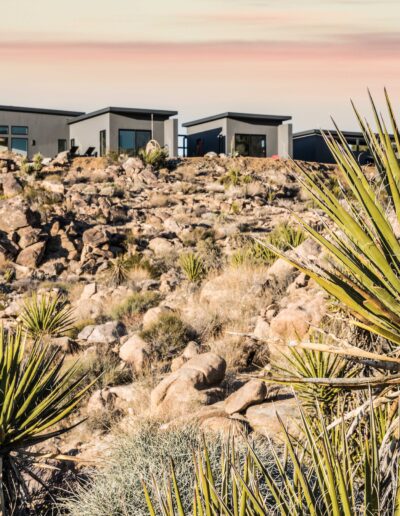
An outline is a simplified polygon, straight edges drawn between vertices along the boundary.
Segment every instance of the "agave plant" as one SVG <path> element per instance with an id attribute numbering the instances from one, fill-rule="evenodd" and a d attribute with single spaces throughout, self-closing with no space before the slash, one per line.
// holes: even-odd
<path id="1" fill-rule="evenodd" d="M 283 516 L 323 515 L 336 516 L 399 514 L 400 496 L 398 474 L 399 445 L 397 441 L 385 442 L 379 440 L 373 411 L 369 412 L 368 427 L 363 439 L 357 441 L 360 447 L 358 455 L 353 454 L 347 441 L 345 422 L 330 432 L 321 418 L 311 418 L 300 410 L 302 428 L 305 438 L 304 444 L 299 444 L 297 440 L 289 435 L 282 424 L 285 446 L 287 453 L 287 460 L 271 444 L 271 464 L 263 464 L 249 441 L 246 456 L 242 458 L 235 448 L 235 441 L 230 441 L 223 452 L 220 461 L 221 467 L 219 471 L 212 470 L 206 444 L 194 457 L 195 481 L 193 491 L 193 506 L 190 512 L 183 507 L 178 478 L 171 463 L 167 479 L 164 485 L 153 482 L 153 486 L 143 483 L 145 496 L 151 515 L 160 514 L 164 516 L 185 515 L 265 516 L 279 514 Z M 390 465 L 386 461 L 388 448 L 391 452 Z M 332 439 L 332 432 L 338 434 Z"/>
<path id="2" fill-rule="evenodd" d="M 2 481 L 0 485 L 0 507 L 2 515 L 11 514 L 11 508 L 26 509 L 29 504 L 29 492 L 27 476 L 43 484 L 35 467 L 45 458 L 58 459 L 48 454 L 43 457 L 41 453 L 29 451 L 31 447 L 42 443 L 67 431 L 68 427 L 62 428 L 59 424 L 71 414 L 92 384 L 84 386 L 84 377 L 77 375 L 77 365 L 63 370 L 63 357 L 59 355 L 59 351 L 53 351 L 38 341 L 34 342 L 28 353 L 24 353 L 24 337 L 20 327 L 16 332 L 5 334 L 4 330 L 0 329 L 0 472 Z"/>
<path id="3" fill-rule="evenodd" d="M 29 335 L 36 339 L 46 336 L 60 336 L 65 334 L 72 329 L 74 321 L 73 310 L 64 297 L 60 294 L 54 295 L 50 294 L 38 296 L 35 292 L 31 297 L 26 299 L 23 304 L 20 316 L 23 327 Z"/>
<path id="4" fill-rule="evenodd" d="M 193 253 L 188 253 L 180 256 L 179 260 L 180 266 L 186 277 L 190 281 L 195 283 L 200 281 L 206 272 L 203 260 L 200 257 Z"/>
<path id="5" fill-rule="evenodd" d="M 371 97 L 377 130 L 376 134 L 367 122 L 363 120 L 355 108 L 355 112 L 378 172 L 372 182 L 353 154 L 343 135 L 338 128 L 339 142 L 328 133 L 323 136 L 340 169 L 340 180 L 344 184 L 342 201 L 337 197 L 322 180 L 301 165 L 296 165 L 299 175 L 299 180 L 331 222 L 324 235 L 299 218 L 299 222 L 308 234 L 317 241 L 331 258 L 330 265 L 310 264 L 300 259 L 287 256 L 275 246 L 274 251 L 310 276 L 330 294 L 346 306 L 356 320 L 356 324 L 381 336 L 396 345 L 400 345 L 400 247 L 396 226 L 400 220 L 400 134 L 388 95 L 385 90 L 387 104 L 393 137 L 391 137 L 384 121 L 379 116 Z"/>

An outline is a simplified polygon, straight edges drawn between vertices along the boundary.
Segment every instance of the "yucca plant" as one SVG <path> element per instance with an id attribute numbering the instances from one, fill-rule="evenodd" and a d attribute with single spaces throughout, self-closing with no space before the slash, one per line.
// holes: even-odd
<path id="1" fill-rule="evenodd" d="M 43 485 L 36 467 L 46 458 L 57 459 L 63 458 L 30 450 L 32 446 L 40 444 L 49 439 L 60 435 L 70 429 L 61 427 L 60 423 L 71 414 L 91 385 L 84 386 L 84 377 L 77 375 L 77 365 L 63 369 L 63 358 L 58 351 L 51 351 L 39 341 L 34 342 L 28 353 L 25 353 L 24 344 L 25 340 L 20 327 L 13 333 L 5 333 L 4 329 L 0 329 L 0 471 L 1 477 L 0 506 L 2 515 L 11 514 L 11 510 L 33 509 L 30 505 L 30 497 L 27 479 L 29 476 Z"/>
<path id="2" fill-rule="evenodd" d="M 182 270 L 188 280 L 194 283 L 198 282 L 202 279 L 206 272 L 204 264 L 202 258 L 194 253 L 187 253 L 181 255 L 179 259 L 179 263 Z"/>
<path id="3" fill-rule="evenodd" d="M 129 278 L 129 273 L 131 269 L 137 265 L 138 260 L 132 256 L 122 254 L 114 258 L 109 261 L 108 266 L 106 273 L 109 282 L 113 285 L 118 286 L 124 284 Z"/>
<path id="4" fill-rule="evenodd" d="M 152 166 L 157 169 L 165 166 L 168 155 L 168 151 L 166 148 L 162 148 L 158 142 L 154 140 L 151 140 L 144 149 L 139 149 L 138 155 L 142 160 L 144 164 Z"/>
<path id="5" fill-rule="evenodd" d="M 73 309 L 65 298 L 60 294 L 48 294 L 38 295 L 35 292 L 31 297 L 27 298 L 23 303 L 20 317 L 23 327 L 30 336 L 36 339 L 47 336 L 51 337 L 55 337 L 64 335 L 73 328 L 74 320 L 73 313 Z"/>
<path id="6" fill-rule="evenodd" d="M 348 445 L 344 420 L 335 430 L 329 431 L 322 418 L 312 418 L 300 409 L 301 426 L 305 439 L 303 445 L 289 435 L 282 423 L 286 454 L 286 458 L 271 444 L 272 464 L 263 464 L 250 443 L 245 457 L 241 457 L 235 449 L 234 440 L 227 444 L 220 461 L 221 468 L 217 471 L 211 467 L 206 444 L 194 457 L 195 482 L 193 489 L 193 506 L 191 511 L 184 510 L 179 484 L 171 462 L 169 474 L 164 484 L 153 482 L 152 489 L 147 480 L 143 484 L 150 515 L 160 514 L 164 516 L 185 515 L 263 516 L 267 515 L 296 516 L 311 515 L 344 516 L 363 515 L 399 514 L 400 495 L 397 464 L 399 447 L 397 441 L 380 442 L 377 434 L 374 412 L 370 411 L 368 427 L 363 439 L 358 440 L 360 446 L 358 460 Z M 391 463 L 386 463 L 388 448 L 391 452 Z M 333 439 L 332 432 L 337 434 Z"/>
<path id="7" fill-rule="evenodd" d="M 331 259 L 331 265 L 313 264 L 288 256 L 275 247 L 274 251 L 310 276 L 330 294 L 346 306 L 360 327 L 365 328 L 387 339 L 395 345 L 400 345 L 400 245 L 395 228 L 400 219 L 400 134 L 389 98 L 385 90 L 386 100 L 393 137 L 391 137 L 384 121 L 380 117 L 371 97 L 371 101 L 377 128 L 377 134 L 361 117 L 355 108 L 355 112 L 365 139 L 376 164 L 377 176 L 372 182 L 353 154 L 342 133 L 338 128 L 339 142 L 328 133 L 322 135 L 340 169 L 340 179 L 344 184 L 342 201 L 333 193 L 322 180 L 301 165 L 296 165 L 300 182 L 331 222 L 324 235 L 302 220 L 298 219 L 305 231 L 319 243 Z"/>

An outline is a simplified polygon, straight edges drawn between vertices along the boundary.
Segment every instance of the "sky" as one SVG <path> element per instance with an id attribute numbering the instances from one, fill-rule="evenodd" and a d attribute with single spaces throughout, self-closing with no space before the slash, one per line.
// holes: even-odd
<path id="1" fill-rule="evenodd" d="M 86 0 L 69 0 L 63 3 L 53 0 L 19 0 L 2 7 L 0 38 L 0 104 L 90 111 L 107 106 L 176 109 L 182 122 L 226 111 L 284 115 L 293 115 L 294 130 L 332 127 L 331 115 L 344 131 L 358 128 L 350 104 L 352 98 L 362 112 L 369 116 L 367 87 L 380 103 L 386 85 L 396 107 L 400 88 L 400 0 Z"/>

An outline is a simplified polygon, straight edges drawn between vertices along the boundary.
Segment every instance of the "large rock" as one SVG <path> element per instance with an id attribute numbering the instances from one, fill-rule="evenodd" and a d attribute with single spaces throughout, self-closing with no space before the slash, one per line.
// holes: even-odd
<path id="1" fill-rule="evenodd" d="M 86 327 L 78 334 L 78 339 L 85 340 L 89 343 L 106 344 L 114 344 L 118 342 L 120 338 L 124 333 L 124 329 L 121 324 L 116 321 L 111 321 L 104 324 Z"/>
<path id="2" fill-rule="evenodd" d="M 0 232 L 0 255 L 3 260 L 7 260 L 9 259 L 13 260 L 18 253 L 18 248 L 13 242 L 8 239 L 6 234 L 2 232 Z"/>
<path id="3" fill-rule="evenodd" d="M 153 413 L 172 419 L 187 413 L 191 413 L 203 405 L 208 405 L 214 403 L 222 398 L 223 394 L 221 389 L 212 387 L 223 379 L 226 367 L 226 363 L 224 359 L 212 353 L 205 353 L 194 358 L 185 363 L 183 367 L 172 373 L 161 381 L 159 385 L 151 392 L 151 409 Z"/>
<path id="4" fill-rule="evenodd" d="M 165 238 L 161 237 L 156 237 L 149 242 L 149 248 L 154 252 L 156 256 L 163 256 L 168 254 L 172 252 L 174 248 L 174 247 L 173 243 Z"/>
<path id="5" fill-rule="evenodd" d="M 18 230 L 17 233 L 19 238 L 18 241 L 18 245 L 23 249 L 36 243 L 40 240 L 41 232 L 40 228 L 33 228 L 28 226 Z"/>
<path id="6" fill-rule="evenodd" d="M 26 226 L 35 225 L 39 222 L 40 218 L 37 213 L 32 212 L 28 205 L 18 198 L 9 199 L 0 201 L 0 230 L 9 233 Z"/>
<path id="7" fill-rule="evenodd" d="M 18 180 L 16 179 L 15 175 L 11 173 L 8 173 L 3 175 L 2 180 L 3 194 L 7 197 L 12 197 L 21 193 L 22 189 L 22 187 Z"/>
<path id="8" fill-rule="evenodd" d="M 147 329 L 157 322 L 160 318 L 165 315 L 170 315 L 174 313 L 172 309 L 168 307 L 164 306 L 160 306 L 151 308 L 144 314 L 142 323 L 143 325 L 143 329 Z"/>
<path id="9" fill-rule="evenodd" d="M 235 392 L 230 395 L 225 401 L 225 410 L 228 414 L 232 414 L 245 411 L 249 406 L 263 402 L 267 393 L 266 383 L 259 380 L 253 379 L 248 382 Z"/>
<path id="10" fill-rule="evenodd" d="M 275 401 L 271 401 L 249 407 L 244 415 L 253 430 L 263 435 L 279 439 L 282 435 L 283 430 L 277 416 L 278 413 L 284 425 L 288 428 L 290 432 L 297 431 L 296 421 L 299 415 L 297 402 L 294 397 L 286 397 Z"/>
<path id="11" fill-rule="evenodd" d="M 150 353 L 149 345 L 138 335 L 132 335 L 121 347 L 119 353 L 120 358 L 125 362 L 133 366 L 136 372 L 143 372 L 149 359 L 149 351 Z"/>
<path id="12" fill-rule="evenodd" d="M 20 252 L 16 260 L 16 264 L 30 268 L 34 268 L 38 266 L 43 258 L 46 246 L 46 242 L 42 241 L 43 242 L 38 242 L 34 244 L 27 247 Z"/>

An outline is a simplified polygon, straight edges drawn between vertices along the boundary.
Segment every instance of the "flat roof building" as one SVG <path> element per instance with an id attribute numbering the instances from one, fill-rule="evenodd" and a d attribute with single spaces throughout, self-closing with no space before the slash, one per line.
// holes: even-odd
<path id="1" fill-rule="evenodd" d="M 39 152 L 44 156 L 52 157 L 65 150 L 69 149 L 69 135 L 68 122 L 77 117 L 82 115 L 83 112 L 10 106 L 0 106 L 0 152 L 8 150 L 14 152 L 24 155 L 30 158 L 35 154 Z"/>
<path id="2" fill-rule="evenodd" d="M 292 125 L 283 123 L 291 120 L 292 116 L 284 116 L 228 112 L 185 123 L 183 127 L 187 128 L 187 152 L 189 157 L 201 156 L 209 152 L 223 153 L 227 154 L 234 153 L 245 156 L 260 157 L 267 157 L 275 155 L 287 157 L 292 155 Z"/>
<path id="3" fill-rule="evenodd" d="M 337 131 L 333 130 L 321 130 L 313 129 L 293 134 L 293 155 L 294 159 L 298 160 L 331 164 L 336 163 L 335 159 L 325 141 L 321 133 L 330 134 L 335 140 L 339 141 L 339 135 Z M 354 156 L 363 164 L 363 160 L 370 161 L 369 150 L 362 132 L 342 131 L 344 137 L 353 152 Z"/>
<path id="4" fill-rule="evenodd" d="M 104 156 L 110 151 L 115 151 L 119 153 L 135 154 L 139 149 L 144 147 L 152 139 L 157 140 L 162 147 L 167 147 L 171 156 L 177 156 L 178 134 L 178 120 L 170 117 L 177 115 L 177 111 L 157 110 L 115 107 L 109 107 L 74 118 L 68 122 L 71 146 L 76 146 L 82 152 L 91 147 L 100 156 Z"/>

